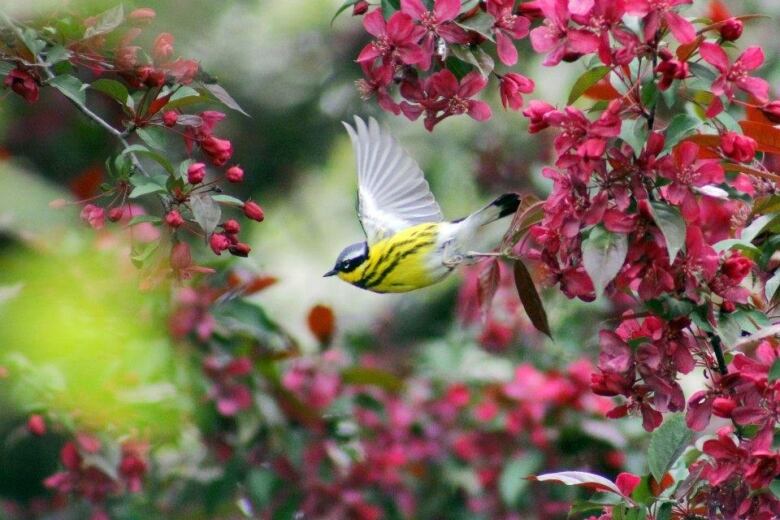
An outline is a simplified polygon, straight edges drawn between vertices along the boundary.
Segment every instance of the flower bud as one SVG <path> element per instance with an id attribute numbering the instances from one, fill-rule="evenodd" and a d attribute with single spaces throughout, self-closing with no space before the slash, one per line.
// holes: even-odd
<path id="1" fill-rule="evenodd" d="M 744 23 L 740 20 L 735 18 L 730 18 L 724 22 L 720 29 L 720 35 L 724 41 L 734 41 L 740 38 L 743 32 L 744 27 Z"/>
<path id="2" fill-rule="evenodd" d="M 738 253 L 731 256 L 725 260 L 721 268 L 722 273 L 735 284 L 739 283 L 749 274 L 753 264 L 751 260 Z"/>
<path id="3" fill-rule="evenodd" d="M 500 84 L 500 90 L 501 102 L 505 109 L 508 107 L 514 110 L 518 110 L 522 107 L 523 101 L 522 94 L 527 94 L 532 92 L 535 86 L 532 80 L 520 74 L 514 73 L 508 73 L 501 77 Z"/>
<path id="4" fill-rule="evenodd" d="M 726 156 L 738 162 L 748 162 L 752 161 L 757 150 L 757 144 L 755 140 L 750 137 L 734 132 L 728 131 L 721 136 L 721 148 Z"/>
<path id="5" fill-rule="evenodd" d="M 672 52 L 667 48 L 663 48 L 658 51 L 658 56 L 660 57 L 662 61 L 668 61 L 674 58 L 674 56 Z"/>
<path id="6" fill-rule="evenodd" d="M 173 110 L 168 110 L 163 115 L 163 122 L 166 127 L 171 127 L 175 126 L 177 122 L 179 117 L 177 112 Z"/>
<path id="7" fill-rule="evenodd" d="M 775 124 L 780 124 L 780 101 L 776 100 L 769 103 L 761 107 L 761 111 L 765 117 Z"/>
<path id="8" fill-rule="evenodd" d="M 724 397 L 718 397 L 713 400 L 712 406 L 713 414 L 719 417 L 725 418 L 729 418 L 736 407 L 736 403 L 733 399 Z"/>
<path id="9" fill-rule="evenodd" d="M 124 214 L 124 209 L 121 207 L 113 207 L 108 212 L 108 220 L 112 222 L 116 222 L 120 220 Z"/>
<path id="10" fill-rule="evenodd" d="M 166 224 L 172 228 L 178 228 L 185 222 L 179 211 L 175 210 L 171 210 L 166 214 L 165 219 Z"/>
<path id="11" fill-rule="evenodd" d="M 127 17 L 130 21 L 137 23 L 146 23 L 150 22 L 155 18 L 156 14 L 155 9 L 147 8 L 139 8 L 130 12 Z"/>
<path id="12" fill-rule="evenodd" d="M 735 311 L 736 310 L 736 306 L 733 302 L 729 301 L 724 301 L 721 305 L 721 311 L 724 313 L 731 313 Z"/>
<path id="13" fill-rule="evenodd" d="M 230 158 L 233 152 L 233 148 L 231 142 L 228 140 L 218 138 L 212 135 L 207 137 L 201 141 L 201 147 L 204 153 L 209 156 L 215 165 L 220 166 L 225 164 Z"/>
<path id="14" fill-rule="evenodd" d="M 192 265 L 192 259 L 190 247 L 186 242 L 178 242 L 171 248 L 170 261 L 171 267 L 175 270 L 179 271 L 187 268 Z"/>
<path id="15" fill-rule="evenodd" d="M 164 71 L 160 69 L 152 69 L 146 79 L 145 84 L 149 87 L 161 87 L 165 84 L 166 76 Z"/>
<path id="16" fill-rule="evenodd" d="M 252 248 L 248 244 L 240 242 L 236 244 L 229 247 L 229 251 L 232 255 L 242 257 L 247 257 Z"/>
<path id="17" fill-rule="evenodd" d="M 221 253 L 230 247 L 230 242 L 228 238 L 223 234 L 217 233 L 213 233 L 210 238 L 209 244 L 213 252 L 217 255 L 221 255 Z"/>
<path id="18" fill-rule="evenodd" d="M 226 233 L 232 234 L 236 234 L 240 232 L 240 225 L 235 219 L 231 219 L 224 222 L 222 226 Z"/>
<path id="19" fill-rule="evenodd" d="M 174 50 L 173 46 L 174 38 L 170 33 L 161 33 L 156 38 L 153 45 L 153 54 L 156 61 L 161 62 L 167 60 L 172 55 Z"/>
<path id="20" fill-rule="evenodd" d="M 192 164 L 188 167 L 187 174 L 188 182 L 191 184 L 199 184 L 204 180 L 206 171 L 206 164 L 198 162 Z"/>
<path id="21" fill-rule="evenodd" d="M 104 226 L 105 212 L 103 208 L 88 203 L 82 210 L 80 214 L 81 219 L 88 223 L 93 229 L 100 229 Z"/>
<path id="22" fill-rule="evenodd" d="M 544 118 L 546 114 L 555 110 L 553 106 L 544 102 L 536 100 L 530 101 L 527 109 L 521 113 L 530 120 L 529 133 L 536 133 L 548 127 L 549 125 Z"/>
<path id="23" fill-rule="evenodd" d="M 226 173 L 226 178 L 229 182 L 234 183 L 238 183 L 242 182 L 244 175 L 243 169 L 236 165 L 229 167 Z"/>
<path id="24" fill-rule="evenodd" d="M 4 86 L 9 87 L 17 94 L 24 98 L 27 102 L 32 103 L 36 102 L 39 97 L 39 88 L 35 79 L 27 72 L 17 68 L 8 73 L 4 81 Z"/>
<path id="25" fill-rule="evenodd" d="M 34 435 L 39 436 L 43 436 L 46 432 L 46 426 L 44 418 L 38 414 L 32 414 L 28 419 L 27 423 L 27 427 L 28 431 Z"/>
<path id="26" fill-rule="evenodd" d="M 258 222 L 262 222 L 264 219 L 264 213 L 262 209 L 259 205 L 252 201 L 248 201 L 244 204 L 243 208 L 245 216 L 249 218 Z"/>
<path id="27" fill-rule="evenodd" d="M 352 15 L 357 16 L 362 15 L 366 13 L 369 7 L 368 2 L 364 0 L 358 0 L 353 6 Z"/>

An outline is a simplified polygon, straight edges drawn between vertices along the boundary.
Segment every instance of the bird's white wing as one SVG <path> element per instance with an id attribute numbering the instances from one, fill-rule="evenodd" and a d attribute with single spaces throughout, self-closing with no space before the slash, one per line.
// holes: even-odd
<path id="1" fill-rule="evenodd" d="M 351 138 L 356 157 L 358 176 L 358 215 L 370 245 L 388 237 L 405 228 L 425 222 L 439 222 L 443 220 L 441 211 L 418 164 L 398 144 L 386 129 L 382 129 L 374 118 L 370 118 L 368 125 L 360 117 L 355 117 L 355 129 L 346 123 L 344 124 Z"/>

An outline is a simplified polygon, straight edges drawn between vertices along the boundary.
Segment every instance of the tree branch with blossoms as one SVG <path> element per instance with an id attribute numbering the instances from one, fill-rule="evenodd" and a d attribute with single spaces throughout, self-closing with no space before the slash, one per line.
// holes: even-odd
<path id="1" fill-rule="evenodd" d="M 602 296 L 627 309 L 615 330 L 601 330 L 598 370 L 592 375 L 592 392 L 617 399 L 607 417 L 639 416 L 651 437 L 647 476 L 616 484 L 581 471 L 538 478 L 593 488 L 614 495 L 611 507 L 594 506 L 603 519 L 679 515 L 769 518 L 780 514 L 780 501 L 768 486 L 780 472 L 780 453 L 769 446 L 778 426 L 778 341 L 770 336 L 754 350 L 736 351 L 739 337 L 768 328 L 780 278 L 776 263 L 777 181 L 780 102 L 771 98 L 769 82 L 756 75 L 765 58 L 758 45 L 731 53 L 753 15 L 735 17 L 718 1 L 711 2 L 708 17 L 685 16 L 692 0 L 540 0 L 536 1 L 490 0 L 477 2 L 405 0 L 371 9 L 366 2 L 349 3 L 373 39 L 356 58 L 366 77 L 357 85 L 365 98 L 374 96 L 383 110 L 415 120 L 421 115 L 429 131 L 445 118 L 465 113 L 479 122 L 491 119 L 491 108 L 475 97 L 496 76 L 503 106 L 526 115 L 530 133 L 553 130 L 556 161 L 541 172 L 554 186 L 537 213 L 521 207 L 498 256 L 533 263 L 543 284 L 558 287 L 567 297 L 590 301 Z M 536 99 L 525 104 L 522 96 L 533 92 L 534 82 L 516 72 L 496 73 L 494 55 L 504 66 L 522 65 L 514 41 L 527 37 L 545 66 L 555 67 L 564 62 L 582 62 L 586 69 L 575 82 L 564 108 Z M 698 453 L 692 446 L 693 432 L 705 431 L 714 416 L 730 420 Z M 497 279 L 497 259 L 490 259 L 484 268 L 479 295 L 489 304 Z M 529 314 L 544 315 L 529 294 L 526 276 L 516 273 L 517 288 Z M 692 372 L 703 374 L 703 388 L 686 399 L 679 378 Z M 670 453 L 652 449 L 654 445 L 674 446 Z"/>
<path id="2" fill-rule="evenodd" d="M 0 51 L 0 62 L 9 65 L 3 84 L 32 104 L 38 100 L 40 87 L 54 87 L 85 116 L 117 140 L 121 146 L 120 153 L 106 162 L 106 174 L 110 179 L 98 196 L 90 199 L 81 212 L 81 217 L 96 229 L 104 226 L 106 219 L 128 226 L 155 226 L 167 231 L 167 238 L 133 245 L 132 258 L 149 283 L 157 283 L 169 273 L 180 280 L 212 270 L 194 265 L 185 233 L 203 239 L 217 256 L 225 251 L 237 256 L 247 256 L 251 248 L 239 240 L 240 224 L 236 219 L 223 219 L 223 209 L 235 208 L 243 211 L 245 217 L 258 221 L 265 219 L 262 208 L 254 201 L 243 201 L 223 193 L 220 183 L 241 183 L 245 172 L 237 165 L 226 165 L 234 153 L 230 141 L 214 135 L 215 126 L 226 116 L 221 112 L 206 110 L 196 114 L 185 113 L 182 109 L 200 104 L 219 104 L 240 112 L 244 112 L 231 96 L 200 69 L 197 61 L 174 58 L 173 36 L 167 32 L 157 35 L 148 54 L 136 41 L 155 17 L 153 9 L 139 8 L 125 15 L 121 5 L 96 16 L 82 20 L 72 26 L 46 31 L 11 19 L 7 13 L 0 11 L 0 22 L 5 30 Z M 117 128 L 87 104 L 87 89 L 113 99 L 120 112 L 112 111 L 111 117 L 120 120 Z M 159 216 L 150 215 L 133 200 L 152 195 L 158 198 L 165 213 Z M 166 142 L 166 132 L 182 138 L 183 152 L 173 153 Z M 196 147 L 205 160 L 225 170 L 221 175 L 208 174 L 207 164 L 195 158 Z M 95 199 L 111 199 L 107 206 L 93 204 Z M 54 201 L 53 206 L 66 205 L 67 201 Z M 168 241 L 167 256 L 161 245 Z"/>

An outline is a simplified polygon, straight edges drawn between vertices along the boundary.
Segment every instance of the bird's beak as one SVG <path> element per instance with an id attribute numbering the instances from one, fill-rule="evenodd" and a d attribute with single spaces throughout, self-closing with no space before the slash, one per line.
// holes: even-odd
<path id="1" fill-rule="evenodd" d="M 322 275 L 325 277 L 329 277 L 337 274 L 338 271 L 334 269 L 333 269 Z"/>

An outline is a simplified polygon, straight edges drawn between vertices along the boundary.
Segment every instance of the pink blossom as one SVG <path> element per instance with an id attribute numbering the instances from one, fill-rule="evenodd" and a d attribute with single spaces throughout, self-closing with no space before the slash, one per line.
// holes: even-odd
<path id="1" fill-rule="evenodd" d="M 513 13 L 513 7 L 516 0 L 487 0 L 487 11 L 495 20 L 493 27 L 496 40 L 498 57 L 503 64 L 510 66 L 516 64 L 518 56 L 513 40 L 521 39 L 529 34 L 530 21 L 523 16 L 517 15 Z"/>
<path id="2" fill-rule="evenodd" d="M 357 59 L 358 63 L 370 62 L 380 57 L 388 64 L 397 59 L 408 65 L 418 65 L 425 62 L 426 58 L 425 51 L 417 44 L 426 32 L 425 28 L 414 24 L 412 18 L 405 12 L 395 12 L 386 23 L 384 18 L 381 9 L 376 9 L 364 16 L 363 23 L 365 30 L 373 35 L 376 39 L 364 47 Z"/>
<path id="3" fill-rule="evenodd" d="M 545 17 L 544 24 L 530 31 L 530 40 L 535 51 L 541 53 L 549 53 L 542 64 L 549 66 L 557 65 L 561 60 L 572 61 L 585 54 L 596 52 L 599 48 L 601 43 L 599 37 L 591 32 L 583 29 L 569 28 L 569 19 L 568 0 L 539 0 L 539 5 Z"/>
<path id="4" fill-rule="evenodd" d="M 696 38 L 696 30 L 692 23 L 677 13 L 674 8 L 678 6 L 692 4 L 694 0 L 626 0 L 626 10 L 628 14 L 644 17 L 644 33 L 645 41 L 649 42 L 654 41 L 663 20 L 674 36 L 681 44 L 691 43 Z"/>
<path id="5" fill-rule="evenodd" d="M 448 43 L 463 44 L 468 42 L 468 35 L 466 31 L 453 22 L 460 12 L 460 0 L 435 0 L 432 11 L 427 10 L 420 0 L 401 0 L 401 11 L 411 16 L 411 18 L 427 30 L 420 45 L 424 51 L 425 58 L 420 64 L 420 68 L 427 71 L 430 67 L 431 59 L 435 52 L 435 47 L 438 37 Z"/>
<path id="6" fill-rule="evenodd" d="M 711 92 L 716 95 L 725 94 L 729 100 L 733 100 L 735 95 L 734 88 L 738 88 L 754 96 L 759 103 L 763 104 L 768 102 L 768 95 L 769 85 L 767 81 L 761 78 L 750 77 L 749 72 L 759 68 L 764 60 L 764 52 L 759 46 L 750 46 L 731 64 L 723 48 L 715 43 L 705 42 L 700 45 L 699 51 L 703 59 L 719 71 L 720 75 L 712 85 Z"/>

